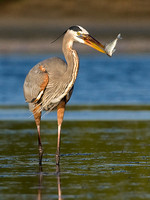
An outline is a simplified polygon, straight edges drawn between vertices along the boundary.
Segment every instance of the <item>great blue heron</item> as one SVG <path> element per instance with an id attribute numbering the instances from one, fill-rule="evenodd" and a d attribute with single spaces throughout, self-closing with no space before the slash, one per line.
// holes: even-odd
<path id="1" fill-rule="evenodd" d="M 96 40 L 91 36 L 89 34 L 85 29 L 80 26 L 72 26 L 64 32 L 64 35 L 62 48 L 66 61 L 66 62 L 61 59 L 56 57 L 47 59 L 39 63 L 32 68 L 28 74 L 25 80 L 24 85 L 24 94 L 26 102 L 28 102 L 30 110 L 32 111 L 34 116 L 38 134 L 39 161 L 40 166 L 42 163 L 42 158 L 43 152 L 40 134 L 40 129 L 41 113 L 43 110 L 47 111 L 51 111 L 57 107 L 58 134 L 57 148 L 56 155 L 56 164 L 59 165 L 60 156 L 60 152 L 61 126 L 62 125 L 65 108 L 66 103 L 68 102 L 71 96 L 73 89 L 75 81 L 77 77 L 79 65 L 79 59 L 77 53 L 73 48 L 73 43 L 76 42 L 82 43 L 88 45 L 97 50 L 103 53 L 107 53 L 105 50 L 103 45 Z"/>

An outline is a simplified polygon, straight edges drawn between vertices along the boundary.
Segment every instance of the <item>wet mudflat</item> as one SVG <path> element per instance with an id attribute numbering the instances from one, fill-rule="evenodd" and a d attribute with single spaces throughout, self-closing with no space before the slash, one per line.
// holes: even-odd
<path id="1" fill-rule="evenodd" d="M 7 121 L 1 120 L 0 123 L 0 172 L 1 179 L 0 184 L 0 199 L 6 200 L 17 199 L 39 199 L 43 200 L 50 199 L 134 199 L 150 199 L 150 142 L 150 122 L 139 120 L 121 120 L 77 121 L 64 121 L 62 131 L 61 158 L 60 173 L 56 175 L 55 157 L 57 134 L 57 123 L 54 121 L 42 121 L 42 138 L 44 150 L 43 165 L 42 172 L 39 168 L 38 163 L 37 136 L 34 121 Z"/>

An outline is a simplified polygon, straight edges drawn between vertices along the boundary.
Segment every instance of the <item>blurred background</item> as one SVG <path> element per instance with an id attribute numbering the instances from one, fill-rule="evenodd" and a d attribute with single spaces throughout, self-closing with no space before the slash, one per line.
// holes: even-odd
<path id="1" fill-rule="evenodd" d="M 53 45 L 50 45 L 51 40 L 54 39 L 72 25 L 80 25 L 84 27 L 93 35 L 103 42 L 110 40 L 115 37 L 121 31 L 123 39 L 118 46 L 119 52 L 128 52 L 132 53 L 137 52 L 150 52 L 150 0 L 125 0 L 127 1 L 117 0 L 113 1 L 109 0 L 58 0 L 43 0 L 45 1 L 37 0 L 0 0 L 0 53 L 17 52 L 41 52 L 39 53 L 48 52 L 60 51 L 62 47 L 58 44 L 62 42 L 60 40 Z M 84 53 L 90 49 L 84 47 Z M 79 48 L 83 48 L 81 44 Z"/>

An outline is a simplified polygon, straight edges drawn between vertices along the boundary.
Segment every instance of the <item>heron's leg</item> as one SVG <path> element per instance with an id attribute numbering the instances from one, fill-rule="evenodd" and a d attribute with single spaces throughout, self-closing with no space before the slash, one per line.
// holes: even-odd
<path id="1" fill-rule="evenodd" d="M 60 149 L 61 135 L 61 127 L 63 120 L 65 109 L 65 104 L 66 104 L 64 100 L 62 101 L 61 101 L 59 105 L 57 107 L 57 114 L 58 128 L 58 137 L 57 144 L 56 159 L 56 165 L 59 165 L 60 157 Z"/>
<path id="2" fill-rule="evenodd" d="M 38 137 L 38 142 L 39 156 L 39 165 L 42 165 L 42 158 L 43 152 L 41 140 L 40 133 L 40 127 L 41 115 L 40 106 L 36 106 L 33 112 L 35 120 L 35 122 L 37 127 Z"/>

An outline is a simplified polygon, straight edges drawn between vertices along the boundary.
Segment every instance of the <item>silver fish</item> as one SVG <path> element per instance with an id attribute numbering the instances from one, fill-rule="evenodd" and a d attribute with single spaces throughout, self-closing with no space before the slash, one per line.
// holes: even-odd
<path id="1" fill-rule="evenodd" d="M 105 51 L 107 54 L 108 55 L 111 57 L 114 52 L 116 51 L 115 47 L 117 43 L 118 39 L 122 39 L 121 34 L 118 34 L 117 38 L 111 42 L 105 45 Z"/>

